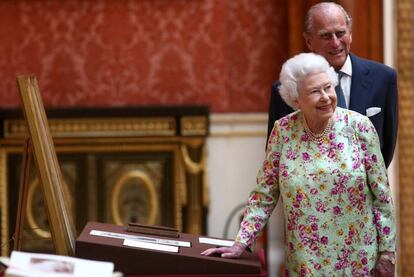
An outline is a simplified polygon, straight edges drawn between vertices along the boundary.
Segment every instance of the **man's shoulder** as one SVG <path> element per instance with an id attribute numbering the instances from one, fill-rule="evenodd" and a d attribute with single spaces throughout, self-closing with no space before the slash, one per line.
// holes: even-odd
<path id="1" fill-rule="evenodd" d="M 276 91 L 278 92 L 280 88 L 281 82 L 278 80 L 276 80 L 272 85 L 272 91 Z"/>
<path id="2" fill-rule="evenodd" d="M 378 71 L 385 72 L 391 74 L 395 74 L 395 70 L 389 66 L 386 65 L 376 61 L 363 58 L 351 53 L 350 55 L 353 68 L 355 66 L 360 66 L 360 67 L 369 69 L 374 71 Z"/>

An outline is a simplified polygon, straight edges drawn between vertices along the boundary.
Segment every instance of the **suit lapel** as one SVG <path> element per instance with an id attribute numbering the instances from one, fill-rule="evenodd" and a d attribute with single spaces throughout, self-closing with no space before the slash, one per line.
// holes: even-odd
<path id="1" fill-rule="evenodd" d="M 359 58 L 352 54 L 350 54 L 352 65 L 352 75 L 351 88 L 349 109 L 356 111 L 366 116 L 366 110 L 369 105 L 371 97 L 371 89 L 374 80 L 370 79 L 369 73 L 370 69 L 363 60 Z"/>

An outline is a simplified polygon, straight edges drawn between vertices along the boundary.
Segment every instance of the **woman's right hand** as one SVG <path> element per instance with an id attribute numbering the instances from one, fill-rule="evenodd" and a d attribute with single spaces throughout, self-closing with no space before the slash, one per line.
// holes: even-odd
<path id="1" fill-rule="evenodd" d="M 374 276 L 377 277 L 391 277 L 395 276 L 395 253 L 393 252 L 381 252 L 375 266 L 374 271 Z"/>
<path id="2" fill-rule="evenodd" d="M 220 256 L 223 258 L 239 258 L 245 250 L 247 247 L 246 245 L 241 243 L 235 242 L 232 247 L 227 247 L 211 248 L 206 250 L 201 253 L 201 255 L 208 256 L 214 255 L 215 254 Z"/>

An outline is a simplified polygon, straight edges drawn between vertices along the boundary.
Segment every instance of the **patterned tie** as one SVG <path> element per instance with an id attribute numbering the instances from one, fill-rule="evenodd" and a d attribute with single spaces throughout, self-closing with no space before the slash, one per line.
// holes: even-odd
<path id="1" fill-rule="evenodd" d="M 337 96 L 337 106 L 343 108 L 347 108 L 345 99 L 341 85 L 341 79 L 344 74 L 343 72 L 339 71 L 338 72 L 338 84 L 335 88 L 335 89 Z"/>

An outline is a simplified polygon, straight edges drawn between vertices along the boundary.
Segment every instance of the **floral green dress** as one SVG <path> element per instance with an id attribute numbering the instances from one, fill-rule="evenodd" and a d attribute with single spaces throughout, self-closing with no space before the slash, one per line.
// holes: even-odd
<path id="1" fill-rule="evenodd" d="M 368 276 L 374 267 L 379 251 L 395 251 L 396 238 L 396 227 L 394 209 L 385 166 L 381 155 L 378 137 L 372 124 L 368 118 L 353 111 L 337 108 L 334 115 L 334 122 L 326 138 L 319 143 L 312 140 L 305 130 L 302 111 L 297 111 L 277 121 L 270 136 L 264 163 L 258 174 L 257 185 L 250 196 L 236 241 L 244 243 L 252 247 L 258 234 L 263 228 L 280 198 L 282 202 L 285 222 L 285 251 L 287 272 L 289 276 Z"/>

